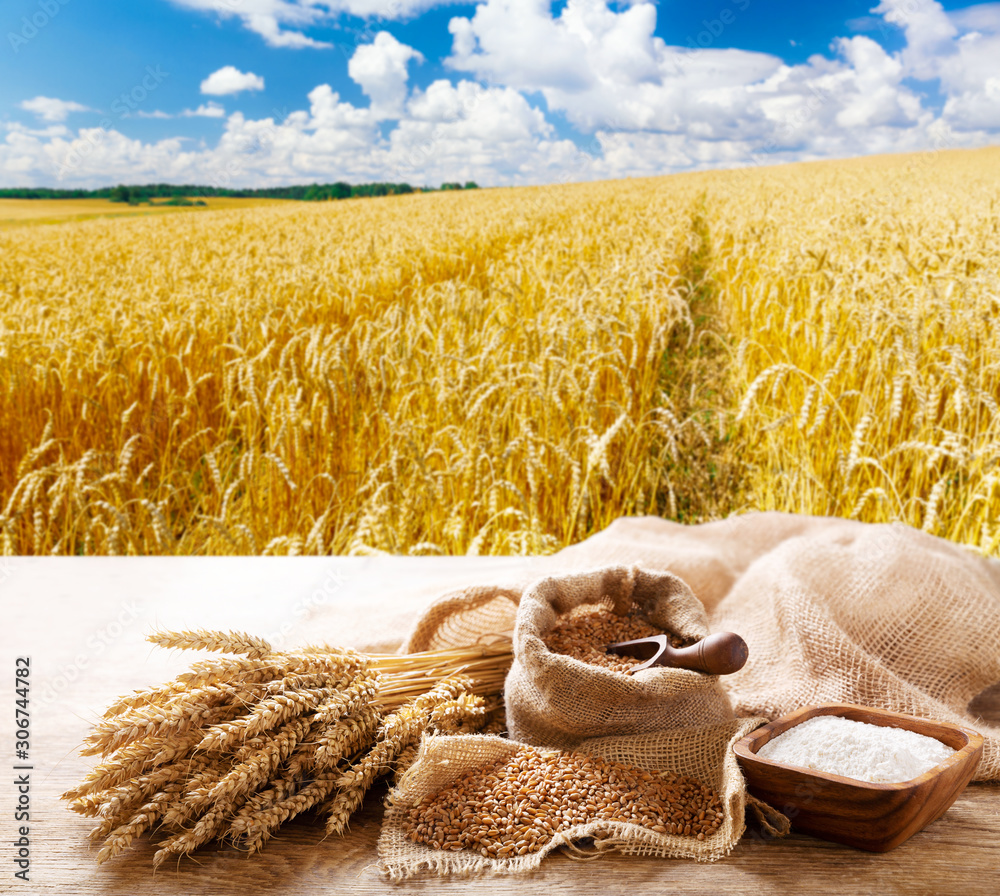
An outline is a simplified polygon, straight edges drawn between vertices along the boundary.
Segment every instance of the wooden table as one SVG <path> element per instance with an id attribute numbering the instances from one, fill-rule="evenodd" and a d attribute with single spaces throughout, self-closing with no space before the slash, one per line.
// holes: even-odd
<path id="1" fill-rule="evenodd" d="M 379 794 L 373 795 L 345 838 L 323 839 L 322 825 L 307 818 L 286 826 L 261 855 L 250 858 L 233 849 L 209 850 L 153 873 L 153 847 L 146 841 L 128 857 L 97 867 L 86 837 L 93 822 L 70 812 L 57 796 L 82 778 L 91 763 L 76 752 L 90 725 L 115 695 L 166 680 L 184 669 L 191 656 L 150 647 L 143 639 L 151 628 L 238 628 L 282 640 L 362 641 L 394 634 L 431 594 L 463 582 L 524 574 L 530 562 L 514 558 L 378 559 L 0 559 L 0 606 L 4 615 L 0 656 L 1 764 L 13 767 L 14 657 L 31 656 L 31 870 L 28 884 L 13 877 L 15 772 L 7 771 L 0 786 L 0 893 L 123 896 L 211 894 L 364 894 L 409 891 L 432 893 L 607 894 L 651 893 L 748 894 L 769 893 L 1000 894 L 1000 788 L 973 784 L 943 818 L 891 853 L 876 856 L 796 834 L 772 843 L 745 837 L 729 858 L 715 864 L 608 856 L 586 864 L 555 854 L 528 878 L 493 877 L 470 880 L 421 879 L 396 886 L 384 882 L 374 867 L 381 816 Z M 980 715 L 1000 719 L 1000 687 L 976 703 Z M 331 619 L 330 607 L 343 605 L 343 627 L 315 632 L 311 618 Z"/>

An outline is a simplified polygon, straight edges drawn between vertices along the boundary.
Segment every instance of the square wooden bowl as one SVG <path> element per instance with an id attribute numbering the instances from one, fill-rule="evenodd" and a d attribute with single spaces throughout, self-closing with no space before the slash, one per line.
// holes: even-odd
<path id="1" fill-rule="evenodd" d="M 753 731 L 733 746 L 751 793 L 787 815 L 795 828 L 823 839 L 874 852 L 889 852 L 945 813 L 974 775 L 983 751 L 983 737 L 969 728 L 851 704 L 828 704 L 801 708 Z M 936 739 L 957 751 L 949 759 L 909 782 L 889 784 L 873 783 L 778 763 L 755 755 L 764 744 L 794 726 L 818 715 L 831 715 L 881 726 L 907 729 Z"/>

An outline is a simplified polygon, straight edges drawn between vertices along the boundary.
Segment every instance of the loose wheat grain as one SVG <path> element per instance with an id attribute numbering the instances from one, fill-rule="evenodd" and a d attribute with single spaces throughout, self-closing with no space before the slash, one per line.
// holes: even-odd
<path id="1" fill-rule="evenodd" d="M 627 675 L 642 660 L 631 657 L 607 653 L 607 646 L 612 643 L 628 641 L 663 634 L 663 630 L 653 625 L 634 605 L 625 616 L 617 614 L 611 608 L 601 604 L 585 604 L 575 608 L 560 618 L 552 629 L 544 635 L 543 641 L 551 651 L 573 657 L 587 663 L 604 667 Z M 671 636 L 671 641 L 680 646 L 681 640 Z"/>
<path id="2" fill-rule="evenodd" d="M 405 837 L 439 850 L 473 849 L 489 859 L 508 859 L 539 851 L 557 833 L 586 823 L 603 821 L 638 825 L 657 833 L 693 837 L 702 840 L 715 834 L 723 820 L 723 807 L 715 790 L 689 777 L 654 773 L 620 763 L 582 754 L 523 747 L 510 757 L 464 773 L 455 782 L 411 808 L 403 820 Z"/>

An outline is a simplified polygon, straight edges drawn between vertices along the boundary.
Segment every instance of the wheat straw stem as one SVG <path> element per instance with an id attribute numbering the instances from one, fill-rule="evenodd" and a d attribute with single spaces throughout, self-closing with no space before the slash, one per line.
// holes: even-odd
<path id="1" fill-rule="evenodd" d="M 401 751 L 417 741 L 430 720 L 431 713 L 439 704 L 455 698 L 471 686 L 471 681 L 462 675 L 440 682 L 431 690 L 384 719 L 376 744 L 361 760 L 341 775 L 337 782 L 339 792 L 332 805 L 327 823 L 327 833 L 342 834 L 350 817 L 361 803 L 368 790 L 376 779 L 390 770 L 392 764 Z"/>

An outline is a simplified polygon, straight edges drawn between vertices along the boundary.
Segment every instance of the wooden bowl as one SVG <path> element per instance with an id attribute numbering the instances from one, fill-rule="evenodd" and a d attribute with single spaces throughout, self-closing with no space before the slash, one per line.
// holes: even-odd
<path id="1" fill-rule="evenodd" d="M 874 852 L 888 852 L 944 814 L 973 777 L 983 751 L 983 737 L 969 728 L 851 704 L 827 704 L 802 708 L 761 727 L 737 742 L 733 748 L 747 781 L 749 792 L 787 815 L 795 828 L 823 839 Z M 819 715 L 831 715 L 881 726 L 903 728 L 934 738 L 957 751 L 947 760 L 911 781 L 891 784 L 869 783 L 842 776 L 795 767 L 758 757 L 756 752 L 771 739 L 798 724 Z"/>

